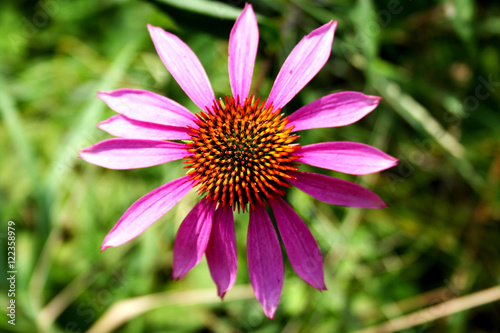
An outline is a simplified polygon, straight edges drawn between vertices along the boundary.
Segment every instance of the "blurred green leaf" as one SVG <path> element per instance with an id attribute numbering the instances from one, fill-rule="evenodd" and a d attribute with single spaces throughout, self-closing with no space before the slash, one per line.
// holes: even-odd
<path id="1" fill-rule="evenodd" d="M 221 2 L 216 1 L 202 0 L 156 0 L 156 1 L 184 10 L 221 19 L 229 19 L 234 20 L 238 17 L 241 12 L 239 8 L 234 7 Z"/>
<path id="2" fill-rule="evenodd" d="M 374 86 L 389 104 L 393 106 L 398 113 L 416 129 L 423 132 L 444 149 L 451 156 L 455 166 L 469 184 L 479 193 L 485 184 L 483 179 L 478 175 L 466 157 L 464 148 L 451 134 L 447 132 L 427 110 L 410 96 L 403 92 L 397 84 L 386 80 L 379 76 Z"/>
<path id="3" fill-rule="evenodd" d="M 52 164 L 51 171 L 48 177 L 48 183 L 51 189 L 51 192 L 55 192 L 60 183 L 64 180 L 66 174 L 70 171 L 77 156 L 74 149 L 83 149 L 85 144 L 90 140 L 96 124 L 99 122 L 101 113 L 107 107 L 99 99 L 92 97 L 90 101 L 80 113 L 80 117 L 69 131 L 68 136 L 56 151 L 56 156 Z M 122 76 L 131 62 L 138 53 L 138 46 L 142 43 L 140 39 L 127 43 L 114 61 L 108 71 L 102 77 L 93 90 L 96 92 L 102 90 L 110 90 Z"/>
<path id="4" fill-rule="evenodd" d="M 8 132 L 13 143 L 14 152 L 18 154 L 21 157 L 22 165 L 20 169 L 25 171 L 30 177 L 33 183 L 36 183 L 38 174 L 37 161 L 32 148 L 29 142 L 28 132 L 23 126 L 21 118 L 17 109 L 16 109 L 14 100 L 10 94 L 2 76 L 0 76 L 0 110 L 4 124 Z"/>
<path id="5" fill-rule="evenodd" d="M 355 40 L 357 46 L 362 52 L 367 59 L 368 66 L 370 66 L 376 56 L 378 49 L 378 41 L 382 28 L 378 20 L 374 4 L 372 0 L 358 0 L 355 7 L 351 13 L 351 19 L 353 22 L 356 35 Z"/>
<path id="6" fill-rule="evenodd" d="M 469 51 L 475 51 L 473 45 L 474 27 L 473 23 L 475 11 L 475 5 L 474 1 L 470 0 L 442 0 L 444 8 L 445 14 L 451 21 L 455 30 L 460 37 L 466 45 Z"/>

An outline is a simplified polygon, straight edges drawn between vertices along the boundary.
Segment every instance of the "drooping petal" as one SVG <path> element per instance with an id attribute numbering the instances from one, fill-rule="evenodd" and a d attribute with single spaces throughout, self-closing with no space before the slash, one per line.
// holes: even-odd
<path id="1" fill-rule="evenodd" d="M 275 81 L 267 102 L 266 108 L 272 103 L 275 109 L 281 108 L 285 105 L 315 76 L 324 65 L 330 56 L 335 30 L 337 25 L 337 21 L 332 21 L 313 31 L 299 42 L 291 52 L 285 61 Z"/>
<path id="2" fill-rule="evenodd" d="M 186 195 L 193 186 L 193 181 L 189 180 L 190 176 L 188 175 L 163 185 L 145 195 L 129 207 L 105 238 L 101 248 L 102 251 L 109 247 L 115 247 L 125 243 L 139 235 L 163 215 L 166 213 Z"/>
<path id="3" fill-rule="evenodd" d="M 132 169 L 148 167 L 176 160 L 181 159 L 188 154 L 183 145 L 178 143 L 161 141 L 132 139 L 125 139 L 115 138 L 102 141 L 92 146 L 82 149 L 79 155 L 82 159 L 90 163 L 103 167 L 111 169 Z"/>
<path id="4" fill-rule="evenodd" d="M 180 127 L 161 125 L 148 122 L 139 121 L 125 117 L 125 116 L 119 114 L 114 116 L 113 116 L 106 120 L 99 123 L 97 127 L 105 131 L 114 136 L 129 139 L 165 140 L 185 140 L 190 139 L 190 135 L 186 132 L 189 130 L 185 127 Z"/>
<path id="5" fill-rule="evenodd" d="M 211 84 L 205 71 L 197 56 L 194 53 L 183 41 L 176 36 L 161 29 L 148 24 L 148 28 L 157 52 L 167 69 L 184 91 L 190 98 L 201 110 L 205 111 L 207 107 L 211 107 L 215 98 Z"/>
<path id="6" fill-rule="evenodd" d="M 217 285 L 219 297 L 223 298 L 226 292 L 233 286 L 236 279 L 237 269 L 237 265 L 236 242 L 234 226 L 233 213 L 230 208 L 224 208 L 220 206 L 215 212 L 213 225 L 208 246 L 206 250 L 206 257 L 212 278 Z"/>
<path id="7" fill-rule="evenodd" d="M 247 246 L 248 268 L 250 281 L 254 290 L 256 297 L 262 305 L 265 313 L 268 317 L 272 319 L 276 310 L 280 297 L 283 283 L 284 273 L 283 262 L 279 240 L 269 217 L 264 206 L 258 204 L 255 210 L 250 210 L 250 215 L 247 240 Z"/>
<path id="8" fill-rule="evenodd" d="M 270 206 L 272 207 L 281 236 L 292 267 L 299 276 L 312 286 L 320 290 L 326 290 L 323 274 L 323 264 L 321 252 L 313 236 L 304 222 L 292 208 L 278 195 L 275 199 L 270 201 Z"/>
<path id="9" fill-rule="evenodd" d="M 233 96 L 236 98 L 239 96 L 241 101 L 248 96 L 251 84 L 258 45 L 259 33 L 255 15 L 251 5 L 247 3 L 237 20 L 231 32 L 229 42 L 229 56 L 228 60 L 229 72 L 229 77 Z"/>
<path id="10" fill-rule="evenodd" d="M 294 152 L 294 155 L 302 156 L 297 161 L 318 167 L 356 175 L 362 175 L 381 171 L 396 165 L 398 160 L 371 146 L 359 143 L 351 142 L 327 142 L 304 146 Z"/>
<path id="11" fill-rule="evenodd" d="M 296 180 L 288 179 L 287 181 L 304 192 L 319 200 L 327 203 L 341 206 L 345 206 L 367 208 L 384 208 L 388 206 L 374 193 L 358 184 L 324 175 L 307 172 L 289 172 L 289 174 L 296 177 Z"/>
<path id="12" fill-rule="evenodd" d="M 194 126 L 194 121 L 196 118 L 189 110 L 176 102 L 163 96 L 145 90 L 129 89 L 120 89 L 112 91 L 99 92 L 97 97 L 103 100 L 114 111 L 127 117 L 135 120 L 177 127 Z"/>
<path id="13" fill-rule="evenodd" d="M 215 208 L 213 204 L 209 203 L 204 197 L 190 212 L 183 221 L 178 231 L 174 244 L 173 279 L 180 279 L 191 269 L 198 264 L 206 250 L 209 240 L 213 222 Z"/>
<path id="14" fill-rule="evenodd" d="M 316 128 L 338 127 L 350 124 L 355 122 L 362 118 L 376 108 L 380 100 L 380 97 L 374 96 L 370 96 L 357 92 L 341 92 L 325 96 L 304 106 L 290 115 L 288 125 L 296 126 L 292 131 L 297 131 Z"/>

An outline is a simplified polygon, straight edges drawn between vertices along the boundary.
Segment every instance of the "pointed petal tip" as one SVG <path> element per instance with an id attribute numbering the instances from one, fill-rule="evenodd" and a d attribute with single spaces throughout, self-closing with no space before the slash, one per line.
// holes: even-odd
<path id="1" fill-rule="evenodd" d="M 86 149 L 88 148 L 83 148 L 85 149 L 81 149 L 77 156 L 79 158 L 85 161 L 86 162 L 91 163 L 88 160 L 87 156 L 86 155 Z M 92 162 L 91 164 L 93 164 Z"/>
<path id="2" fill-rule="evenodd" d="M 184 270 L 180 272 L 175 270 L 175 267 L 174 270 L 172 273 L 172 279 L 175 281 L 179 281 L 184 278 L 185 275 L 187 274 L 189 270 Z"/>
<path id="3" fill-rule="evenodd" d="M 378 105 L 379 103 L 382 99 L 382 97 L 381 96 L 365 95 L 367 99 L 367 100 L 371 101 L 371 105 Z"/>
<path id="4" fill-rule="evenodd" d="M 328 290 L 323 280 L 319 281 L 309 281 L 303 280 L 306 282 L 311 286 L 316 289 L 320 291 L 320 292 Z"/>
<path id="5" fill-rule="evenodd" d="M 319 290 L 319 292 L 323 293 L 321 292 L 326 291 L 328 290 L 326 286 L 325 287 L 321 289 L 319 288 L 315 288 Z"/>
<path id="6" fill-rule="evenodd" d="M 111 246 L 106 244 L 106 242 L 104 242 L 101 246 L 101 252 L 105 251 L 107 248 L 111 247 Z"/>
<path id="7" fill-rule="evenodd" d="M 247 15 L 247 11 L 250 11 L 250 14 L 255 17 L 255 13 L 251 4 L 247 2 L 241 12 L 238 19 L 239 19 L 245 15 Z"/>
<path id="8" fill-rule="evenodd" d="M 374 173 L 384 171 L 393 167 L 397 165 L 399 161 L 400 160 L 389 155 L 387 155 L 386 159 L 386 163 L 384 166 L 384 167 L 377 171 L 372 172 L 370 173 Z M 366 174 L 368 174 L 367 172 Z"/>
<path id="9" fill-rule="evenodd" d="M 371 207 L 367 207 L 365 208 L 378 209 L 384 209 L 389 207 L 390 206 L 381 199 L 379 197 L 378 200 L 373 202 L 373 204 Z"/>
<path id="10" fill-rule="evenodd" d="M 327 23 L 313 31 L 308 35 L 304 36 L 306 37 L 310 37 L 315 32 L 321 32 L 324 30 L 322 29 L 330 30 L 330 29 L 334 32 L 335 32 L 338 22 L 336 19 L 335 21 L 332 19 Z"/>
<path id="11" fill-rule="evenodd" d="M 189 270 L 184 269 L 180 271 L 178 269 L 176 270 L 174 266 L 174 269 L 172 273 L 172 279 L 175 281 L 179 281 L 183 279 L 186 274 L 187 274 Z"/>
<path id="12" fill-rule="evenodd" d="M 319 290 L 320 292 L 328 290 L 327 289 L 327 288 L 325 284 L 324 285 L 324 281 L 321 281 L 321 284 L 317 286 L 312 286 L 315 288 Z"/>
<path id="13" fill-rule="evenodd" d="M 98 91 L 96 95 L 96 97 L 102 100 L 103 98 L 103 96 L 106 96 L 110 95 L 112 91 Z"/>
<path id="14" fill-rule="evenodd" d="M 264 307 L 263 309 L 265 314 L 269 319 L 273 320 L 277 307 L 273 306 L 271 307 Z"/>
<path id="15" fill-rule="evenodd" d="M 252 10 L 253 12 L 253 6 L 249 3 L 245 3 L 245 5 L 243 11 L 246 11 L 248 8 L 248 10 Z"/>
<path id="16" fill-rule="evenodd" d="M 121 245 L 124 243 L 114 242 L 113 241 L 113 240 L 109 238 L 109 232 L 104 239 L 102 244 L 101 247 L 101 252 L 102 252 L 111 247 L 116 247 Z"/>
<path id="17" fill-rule="evenodd" d="M 378 197 L 373 199 L 371 206 L 364 208 L 377 209 L 383 209 L 388 207 L 388 206 L 381 198 L 377 196 Z"/>
<path id="18" fill-rule="evenodd" d="M 147 28 L 151 36 L 159 30 L 163 30 L 162 28 L 154 26 L 148 23 L 147 24 Z M 169 32 L 164 31 L 167 33 Z"/>
<path id="19" fill-rule="evenodd" d="M 324 276 L 323 272 L 321 272 L 321 276 L 319 276 L 319 279 L 312 280 L 306 281 L 308 280 L 303 280 L 306 282 L 311 286 L 320 291 L 324 291 L 328 289 L 327 288 L 324 282 Z"/>
<path id="20" fill-rule="evenodd" d="M 388 169 L 397 165 L 399 161 L 400 160 L 391 156 L 388 157 L 390 157 L 389 159 L 390 163 L 388 167 L 386 168 Z"/>
<path id="21" fill-rule="evenodd" d="M 107 124 L 108 126 L 109 120 L 110 119 L 99 122 L 96 126 L 98 129 L 104 130 L 106 127 Z"/>
<path id="22" fill-rule="evenodd" d="M 108 104 L 109 99 L 113 97 L 113 92 L 121 90 L 122 89 L 118 89 L 116 90 L 102 91 L 98 91 L 96 95 L 96 97 L 100 99 L 107 104 Z"/>
<path id="23" fill-rule="evenodd" d="M 90 161 L 89 160 L 89 155 L 92 154 L 88 152 L 91 151 L 91 147 L 85 147 L 87 148 L 82 148 L 78 154 L 78 158 L 80 158 L 85 161 L 89 163 L 93 164 L 95 164 Z"/>
<path id="24" fill-rule="evenodd" d="M 226 296 L 227 291 L 228 290 L 224 291 L 218 290 L 218 295 L 221 299 L 222 302 L 224 299 L 225 294 Z"/>
<path id="25" fill-rule="evenodd" d="M 88 150 L 88 148 L 85 148 L 81 149 L 77 156 L 79 158 L 80 158 L 85 161 L 88 162 L 87 158 L 87 154 L 86 154 Z"/>

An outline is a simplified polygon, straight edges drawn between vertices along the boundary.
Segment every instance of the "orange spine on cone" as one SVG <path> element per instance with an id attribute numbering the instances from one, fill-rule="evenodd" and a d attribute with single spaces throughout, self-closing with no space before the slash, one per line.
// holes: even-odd
<path id="1" fill-rule="evenodd" d="M 287 127 L 288 119 L 270 106 L 264 109 L 265 101 L 260 104 L 260 97 L 255 99 L 251 96 L 241 103 L 236 101 L 234 97 L 225 96 L 225 101 L 219 100 L 215 101 L 211 111 L 197 113 L 197 122 L 198 128 L 189 128 L 192 142 L 186 143 L 185 148 L 190 154 L 184 158 L 192 180 L 196 181 L 197 190 L 199 194 L 206 194 L 206 198 L 215 203 L 245 211 L 248 204 L 254 209 L 256 203 L 263 204 L 277 195 L 281 195 L 285 193 L 281 187 L 290 187 L 284 180 L 292 177 L 286 172 L 297 170 L 297 164 L 293 162 L 298 156 L 290 155 L 301 146 L 292 143 L 299 137 L 291 133 L 293 127 Z"/>

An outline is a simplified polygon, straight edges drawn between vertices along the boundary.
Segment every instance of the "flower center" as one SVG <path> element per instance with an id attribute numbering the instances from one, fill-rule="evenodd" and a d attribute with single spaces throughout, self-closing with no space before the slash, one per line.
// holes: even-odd
<path id="1" fill-rule="evenodd" d="M 264 204 L 268 200 L 285 193 L 282 188 L 291 186 L 283 180 L 293 177 L 286 173 L 291 170 L 297 170 L 297 164 L 293 162 L 299 157 L 290 154 L 301 146 L 292 143 L 300 136 L 291 134 L 293 127 L 287 127 L 288 119 L 279 113 L 280 109 L 273 110 L 272 106 L 265 108 L 265 101 L 260 104 L 260 98 L 254 99 L 252 95 L 241 103 L 230 96 L 226 96 L 225 101 L 215 100 L 211 111 L 197 113 L 197 129 L 190 127 L 189 132 L 192 142 L 186 143 L 186 149 L 190 154 L 183 163 L 188 164 L 189 172 L 199 194 L 206 194 L 206 198 L 217 204 L 245 210 L 248 204 L 254 209 L 256 203 Z"/>

